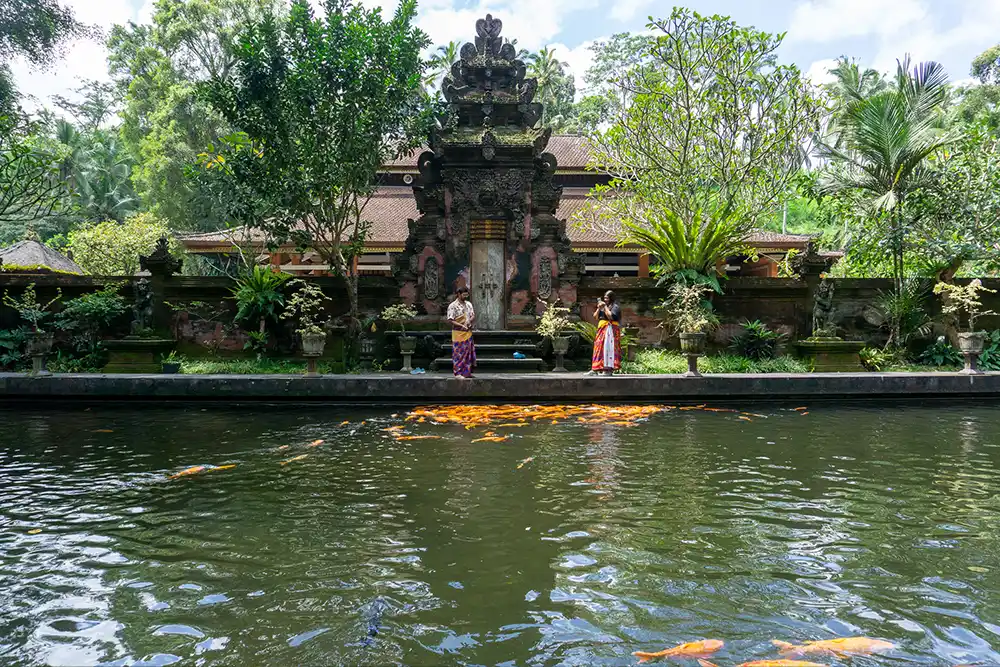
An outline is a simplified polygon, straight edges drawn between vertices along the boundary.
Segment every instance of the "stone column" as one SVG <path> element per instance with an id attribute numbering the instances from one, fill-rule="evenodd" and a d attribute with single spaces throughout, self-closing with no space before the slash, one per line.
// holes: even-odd
<path id="1" fill-rule="evenodd" d="M 182 264 L 181 260 L 171 255 L 167 238 L 162 236 L 157 243 L 156 247 L 150 255 L 140 257 L 140 268 L 150 274 L 150 283 L 153 299 L 153 314 L 151 327 L 159 335 L 163 335 L 170 331 L 171 317 L 171 311 L 165 302 L 167 284 L 174 274 L 180 271 Z"/>

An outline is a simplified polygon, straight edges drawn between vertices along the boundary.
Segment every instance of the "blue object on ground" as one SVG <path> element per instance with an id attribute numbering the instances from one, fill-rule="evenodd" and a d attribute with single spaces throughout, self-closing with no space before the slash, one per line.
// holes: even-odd
<path id="1" fill-rule="evenodd" d="M 423 369 L 418 367 L 410 371 L 410 374 L 416 375 L 419 374 L 424 374 L 426 371 Z"/>
<path id="2" fill-rule="evenodd" d="M 526 357 L 527 356 L 520 352 L 515 352 L 512 356 L 516 359 L 525 359 Z"/>

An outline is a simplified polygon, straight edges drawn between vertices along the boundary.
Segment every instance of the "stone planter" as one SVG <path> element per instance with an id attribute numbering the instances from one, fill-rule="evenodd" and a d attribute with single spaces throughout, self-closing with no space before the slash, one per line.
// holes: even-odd
<path id="1" fill-rule="evenodd" d="M 304 333 L 300 334 L 303 356 L 306 357 L 307 365 L 306 377 L 318 377 L 319 375 L 317 368 L 317 358 L 322 355 L 326 344 L 326 332 L 322 333 Z"/>
<path id="2" fill-rule="evenodd" d="M 965 367 L 961 372 L 965 374 L 977 374 L 981 372 L 978 368 L 978 359 L 984 350 L 987 332 L 960 332 L 958 335 L 959 348 L 965 359 Z"/>
<path id="3" fill-rule="evenodd" d="M 46 359 L 52 348 L 54 340 L 54 334 L 47 332 L 38 331 L 27 334 L 26 344 L 25 346 L 27 354 L 32 357 L 32 375 L 50 375 L 46 368 Z"/>
<path id="4" fill-rule="evenodd" d="M 698 367 L 698 358 L 704 355 L 706 345 L 707 335 L 703 332 L 682 332 L 678 335 L 682 352 L 686 355 L 688 363 L 688 371 L 682 375 L 685 377 L 701 377 Z"/>
<path id="5" fill-rule="evenodd" d="M 564 358 L 569 349 L 570 341 L 569 337 L 560 336 L 552 339 L 552 346 L 556 359 L 555 365 L 552 372 L 567 372 L 564 363 Z"/>
<path id="6" fill-rule="evenodd" d="M 162 372 L 162 357 L 170 352 L 175 347 L 175 342 L 170 339 L 158 339 L 134 338 L 130 337 L 125 339 L 104 341 L 104 346 L 108 352 L 108 362 L 102 371 L 106 373 L 123 373 L 158 374 Z"/>
<path id="7" fill-rule="evenodd" d="M 812 372 L 866 372 L 860 357 L 860 352 L 865 346 L 864 342 L 858 341 L 846 341 L 840 338 L 832 337 L 822 338 L 815 337 L 796 342 L 792 345 L 796 350 L 798 355 Z"/>
<path id="8" fill-rule="evenodd" d="M 401 353 L 403 357 L 403 365 L 401 369 L 402 372 L 408 372 L 412 371 L 412 355 L 415 353 L 417 345 L 417 338 L 401 334 L 398 339 Z"/>

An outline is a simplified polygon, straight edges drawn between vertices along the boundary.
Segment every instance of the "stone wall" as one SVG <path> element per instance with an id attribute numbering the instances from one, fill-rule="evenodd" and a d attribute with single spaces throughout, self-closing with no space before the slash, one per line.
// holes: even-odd
<path id="1" fill-rule="evenodd" d="M 165 300 L 174 306 L 173 329 L 181 350 L 187 354 L 209 353 L 241 354 L 246 334 L 232 324 L 235 308 L 230 291 L 234 283 L 230 278 L 174 276 L 167 283 Z M 810 334 L 812 305 L 805 280 L 743 277 L 724 282 L 725 293 L 713 299 L 723 325 L 712 334 L 715 347 L 724 347 L 745 321 L 759 319 L 774 329 L 787 333 L 791 341 Z M 641 344 L 673 344 L 673 340 L 664 340 L 654 308 L 663 298 L 664 290 L 656 287 L 654 279 L 584 277 L 579 284 L 577 308 L 583 320 L 593 321 L 594 304 L 607 289 L 614 290 L 622 306 L 625 326 L 638 329 Z M 880 293 L 891 291 L 891 281 L 875 279 L 836 279 L 834 299 L 835 317 L 842 337 L 877 344 L 884 342 L 885 332 L 875 305 Z M 65 275 L 59 274 L 33 275 L 0 273 L 0 294 L 6 289 L 17 295 L 29 284 L 34 283 L 40 300 L 49 300 L 61 289 L 64 301 L 112 283 L 124 283 L 122 293 L 127 299 L 132 296 L 131 279 Z M 363 318 L 374 317 L 386 306 L 400 301 L 398 285 L 392 278 L 366 276 L 361 278 L 359 307 Z M 335 317 L 348 313 L 347 289 L 342 280 L 331 278 L 314 278 L 334 302 L 330 314 Z M 0 330 L 15 327 L 19 322 L 15 311 L 0 305 Z M 291 324 L 279 337 L 285 352 L 290 353 L 294 337 Z M 445 329 L 438 318 L 429 318 L 412 329 Z M 1000 294 L 991 294 L 984 300 L 986 307 L 1000 312 Z M 981 319 L 983 329 L 1000 328 L 1000 316 Z M 986 279 L 984 285 L 1000 292 L 1000 279 Z M 939 309 L 939 302 L 934 299 L 934 310 Z"/>

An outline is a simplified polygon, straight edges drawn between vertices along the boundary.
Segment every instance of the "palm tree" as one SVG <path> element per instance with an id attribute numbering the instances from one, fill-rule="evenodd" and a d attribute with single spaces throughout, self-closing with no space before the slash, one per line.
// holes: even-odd
<path id="1" fill-rule="evenodd" d="M 460 58 L 461 43 L 457 41 L 450 41 L 447 45 L 438 47 L 436 51 L 427 62 L 427 68 L 424 78 L 424 86 L 430 88 L 435 87 L 446 74 L 450 71 L 452 64 Z"/>
<path id="2" fill-rule="evenodd" d="M 938 129 L 941 104 L 947 99 L 947 75 L 939 63 L 927 62 L 911 67 L 908 58 L 898 63 L 895 79 L 883 86 L 874 82 L 871 76 L 855 77 L 856 67 L 839 68 L 843 78 L 837 89 L 845 91 L 845 101 L 835 113 L 836 134 L 833 142 L 820 142 L 821 151 L 834 162 L 820 181 L 819 190 L 822 195 L 848 191 L 860 192 L 869 205 L 871 215 L 887 220 L 889 245 L 891 249 L 895 292 L 902 293 L 904 273 L 904 207 L 907 195 L 917 189 L 931 184 L 926 164 L 926 158 L 953 140 L 954 136 Z M 892 335 L 898 339 L 898 323 L 894 321 Z"/>
<path id="3" fill-rule="evenodd" d="M 529 55 L 530 64 L 528 68 L 528 74 L 537 80 L 539 101 L 545 104 L 551 104 L 554 100 L 554 90 L 558 84 L 566 76 L 564 68 L 569 64 L 556 59 L 555 50 L 544 46 L 539 52 Z"/>

